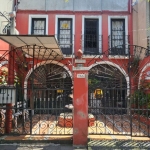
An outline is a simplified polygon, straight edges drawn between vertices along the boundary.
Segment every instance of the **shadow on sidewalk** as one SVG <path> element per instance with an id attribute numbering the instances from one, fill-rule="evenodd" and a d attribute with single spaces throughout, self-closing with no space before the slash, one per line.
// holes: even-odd
<path id="1" fill-rule="evenodd" d="M 143 141 L 127 140 L 91 140 L 90 142 L 89 140 L 88 146 L 88 150 L 133 150 L 131 149 L 142 150 L 140 149 L 145 150 L 150 150 L 150 141 Z"/>

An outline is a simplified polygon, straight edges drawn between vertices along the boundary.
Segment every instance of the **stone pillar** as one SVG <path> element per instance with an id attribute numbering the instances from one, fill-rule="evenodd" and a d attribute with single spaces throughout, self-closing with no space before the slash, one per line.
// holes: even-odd
<path id="1" fill-rule="evenodd" d="M 76 59 L 75 61 L 76 65 L 77 66 L 73 68 L 74 86 L 73 97 L 73 104 L 74 108 L 73 115 L 73 145 L 78 147 L 82 146 L 86 146 L 87 145 L 88 129 L 88 67 L 84 67 L 83 65 L 85 62 L 85 60 L 80 59 Z"/>

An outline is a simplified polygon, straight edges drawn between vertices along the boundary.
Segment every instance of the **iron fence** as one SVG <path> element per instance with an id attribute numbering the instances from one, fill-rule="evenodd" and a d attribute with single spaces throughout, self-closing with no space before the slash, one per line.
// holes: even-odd
<path id="1" fill-rule="evenodd" d="M 2 98 L 3 99 L 0 99 L 0 135 L 5 135 L 7 134 L 12 135 L 16 134 L 20 135 L 24 134 L 28 135 L 72 135 L 73 133 L 73 128 L 72 130 L 73 125 L 72 123 L 73 118 L 72 111 L 65 107 L 68 104 L 72 103 L 71 99 L 69 96 L 70 92 L 71 94 L 71 89 L 67 89 L 59 88 L 55 89 L 37 88 L 36 89 L 30 88 L 12 87 L 14 88 L 6 87 L 0 87 L 0 91 L 9 91 L 5 96 L 2 92 L 0 94 Z M 7 132 L 8 124 L 8 117 L 10 118 L 9 123 L 9 124 L 11 128 L 9 133 Z M 12 104 L 8 108 L 8 104 L 7 102 L 9 98 L 10 96 L 12 100 L 8 102 Z M 10 95 L 9 93 L 16 93 L 14 97 L 12 96 L 13 94 Z"/>
<path id="2" fill-rule="evenodd" d="M 145 94 L 141 95 L 141 93 L 135 93 L 132 95 L 126 95 L 127 93 L 127 89 L 106 89 L 100 88 L 103 92 L 103 96 L 99 97 L 97 97 L 93 96 L 93 92 L 89 92 L 89 114 L 92 116 L 88 118 L 92 118 L 94 119 L 89 119 L 89 135 L 95 135 L 93 134 L 102 135 L 119 135 L 143 137 L 149 137 L 150 135 L 150 114 L 149 99 L 149 95 Z M 119 95 L 118 94 L 118 93 L 123 93 Z"/>

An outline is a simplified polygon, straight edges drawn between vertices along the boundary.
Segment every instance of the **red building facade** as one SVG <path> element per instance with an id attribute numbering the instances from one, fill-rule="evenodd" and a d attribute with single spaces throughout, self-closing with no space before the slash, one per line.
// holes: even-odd
<path id="1" fill-rule="evenodd" d="M 131 120 L 136 122 L 135 117 L 139 108 L 139 98 L 136 102 L 136 107 L 131 107 L 132 102 L 134 105 L 135 99 L 133 93 L 140 88 L 141 79 L 145 78 L 145 72 L 142 70 L 149 59 L 146 49 L 133 44 L 132 9 L 131 0 L 126 0 L 122 1 L 118 0 L 96 0 L 92 2 L 88 0 L 86 2 L 79 0 L 58 1 L 52 0 L 42 2 L 38 0 L 27 1 L 23 0 L 15 4 L 16 12 L 16 27 L 21 35 L 13 35 L 7 38 L 0 37 L 12 44 L 12 54 L 10 53 L 9 61 L 13 64 L 15 72 L 9 70 L 9 75 L 14 78 L 16 76 L 21 80 L 20 87 L 24 88 L 23 93 L 24 98 L 30 105 L 28 109 L 31 110 L 30 115 L 30 122 L 25 122 L 22 124 L 30 124 L 30 127 L 25 129 L 31 134 L 30 132 L 37 134 L 54 134 L 49 123 L 49 119 L 54 119 L 53 127 L 57 128 L 56 121 L 61 126 L 64 134 L 73 134 L 73 145 L 86 145 L 88 135 L 105 135 L 109 134 L 118 135 L 116 134 L 135 136 L 141 136 L 141 132 L 143 132 L 142 136 L 150 136 L 144 133 L 148 132 L 148 128 L 141 130 L 138 123 L 134 126 L 131 125 Z M 46 119 L 46 131 L 41 127 L 42 123 L 41 113 Z M 38 131 L 34 129 L 36 118 L 39 122 Z M 63 109 L 66 107 L 73 107 L 73 112 Z M 68 94 L 73 94 L 73 101 L 68 99 Z M 146 98 L 147 105 L 150 101 Z M 8 77 L 12 84 L 13 80 Z M 51 45 L 51 47 L 46 47 L 45 45 Z M 134 132 L 135 128 L 140 130 Z M 65 128 L 69 129 L 66 133 Z M 148 115 L 149 110 L 146 107 Z M 22 133 L 24 130 L 18 130 Z M 58 51 L 59 47 L 62 52 Z M 54 118 L 49 118 L 50 115 Z M 59 134 L 63 132 L 59 131 Z"/>

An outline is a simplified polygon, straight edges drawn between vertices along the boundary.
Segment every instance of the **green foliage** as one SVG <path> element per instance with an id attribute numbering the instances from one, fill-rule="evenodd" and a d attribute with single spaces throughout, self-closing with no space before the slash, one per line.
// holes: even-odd
<path id="1" fill-rule="evenodd" d="M 131 96 L 131 104 L 135 104 L 136 107 L 141 107 L 139 106 L 148 105 L 146 104 L 150 103 L 150 94 L 146 94 L 143 90 L 139 89 L 135 91 Z"/>
<path id="2" fill-rule="evenodd" d="M 89 79 L 88 82 L 89 86 L 94 86 L 98 84 L 99 84 L 99 80 L 95 78 L 91 78 L 93 79 Z"/>

